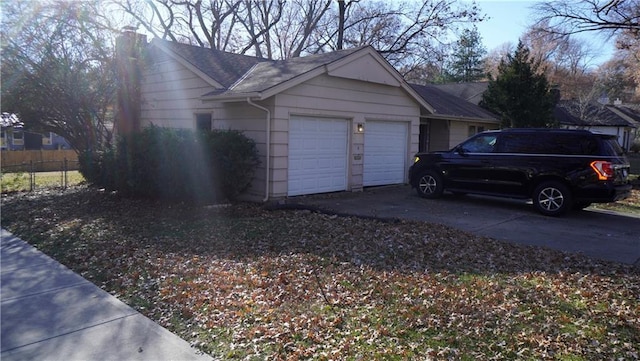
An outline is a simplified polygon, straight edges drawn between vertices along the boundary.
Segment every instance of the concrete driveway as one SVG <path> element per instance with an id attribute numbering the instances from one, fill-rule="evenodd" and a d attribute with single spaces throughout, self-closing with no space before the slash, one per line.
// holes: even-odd
<path id="1" fill-rule="evenodd" d="M 538 214 L 531 205 L 525 202 L 488 197 L 472 196 L 455 196 L 446 194 L 442 199 L 430 200 L 421 198 L 407 185 L 371 188 L 359 193 L 344 192 L 321 196 L 296 197 L 291 201 L 337 213 L 361 216 L 385 218 L 397 218 L 443 224 L 472 233 L 497 239 L 530 245 L 534 245 L 583 254 L 590 257 L 630 264 L 640 264 L 640 217 L 591 209 L 570 213 L 560 218 L 549 217 Z"/>

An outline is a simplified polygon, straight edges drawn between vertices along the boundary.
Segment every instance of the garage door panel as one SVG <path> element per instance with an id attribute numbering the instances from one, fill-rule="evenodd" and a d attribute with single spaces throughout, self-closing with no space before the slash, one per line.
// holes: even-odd
<path id="1" fill-rule="evenodd" d="M 364 163 L 363 186 L 370 186 L 404 183 L 406 170 L 405 169 L 407 149 L 408 130 L 407 123 L 401 122 L 368 121 L 366 124 L 364 152 Z"/>
<path id="2" fill-rule="evenodd" d="M 292 117 L 290 121 L 289 134 L 289 160 L 288 195 L 295 195 L 309 194 L 345 190 L 347 186 L 347 164 L 348 120 L 306 117 Z"/>

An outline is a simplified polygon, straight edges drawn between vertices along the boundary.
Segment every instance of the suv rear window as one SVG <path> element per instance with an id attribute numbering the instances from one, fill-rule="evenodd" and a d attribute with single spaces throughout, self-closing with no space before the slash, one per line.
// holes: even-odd
<path id="1" fill-rule="evenodd" d="M 602 140 L 603 147 L 601 156 L 602 155 L 611 156 L 622 156 L 624 153 L 624 151 L 615 138 L 616 137 L 603 137 Z"/>

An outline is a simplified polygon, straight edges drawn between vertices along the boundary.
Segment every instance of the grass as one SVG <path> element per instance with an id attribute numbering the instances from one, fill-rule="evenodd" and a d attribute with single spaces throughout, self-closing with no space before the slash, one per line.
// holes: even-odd
<path id="1" fill-rule="evenodd" d="M 116 194 L 78 186 L 59 194 L 52 192 L 14 194 L 3 197 L 2 225 L 215 358 L 245 360 L 413 359 L 454 360 L 518 359 L 547 360 L 639 359 L 640 355 L 640 268 L 539 248 L 500 242 L 437 225 L 418 222 L 382 222 L 376 220 L 326 215 L 305 211 L 267 211 L 255 205 L 240 204 L 224 208 L 203 207 L 121 198 Z"/>
<path id="2" fill-rule="evenodd" d="M 640 175 L 632 174 L 629 178 L 634 185 L 634 189 L 633 189 L 630 197 L 626 199 L 617 201 L 612 203 L 602 203 L 594 204 L 590 207 L 597 209 L 609 210 L 622 213 L 637 215 L 640 215 Z"/>
<path id="3" fill-rule="evenodd" d="M 0 186 L 3 193 L 9 192 L 28 191 L 30 190 L 30 175 L 26 172 L 20 172 L 16 173 L 1 173 Z M 35 177 L 35 187 L 40 188 L 63 187 L 64 183 L 64 172 L 56 171 L 54 172 L 38 172 L 34 173 Z M 84 178 L 79 171 L 67 171 L 67 185 L 77 185 L 84 182 Z"/>

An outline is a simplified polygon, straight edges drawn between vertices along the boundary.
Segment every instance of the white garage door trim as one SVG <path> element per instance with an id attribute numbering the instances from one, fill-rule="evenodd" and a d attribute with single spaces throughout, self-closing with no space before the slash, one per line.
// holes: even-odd
<path id="1" fill-rule="evenodd" d="M 291 116 L 289 123 L 288 186 L 288 196 L 290 196 L 347 190 L 348 162 L 348 148 L 349 124 L 346 119 L 338 119 L 302 116 Z"/>
<path id="2" fill-rule="evenodd" d="M 364 163 L 363 180 L 363 186 L 372 186 L 404 183 L 406 171 L 408 132 L 408 122 L 374 121 L 367 121 L 365 125 Z"/>

